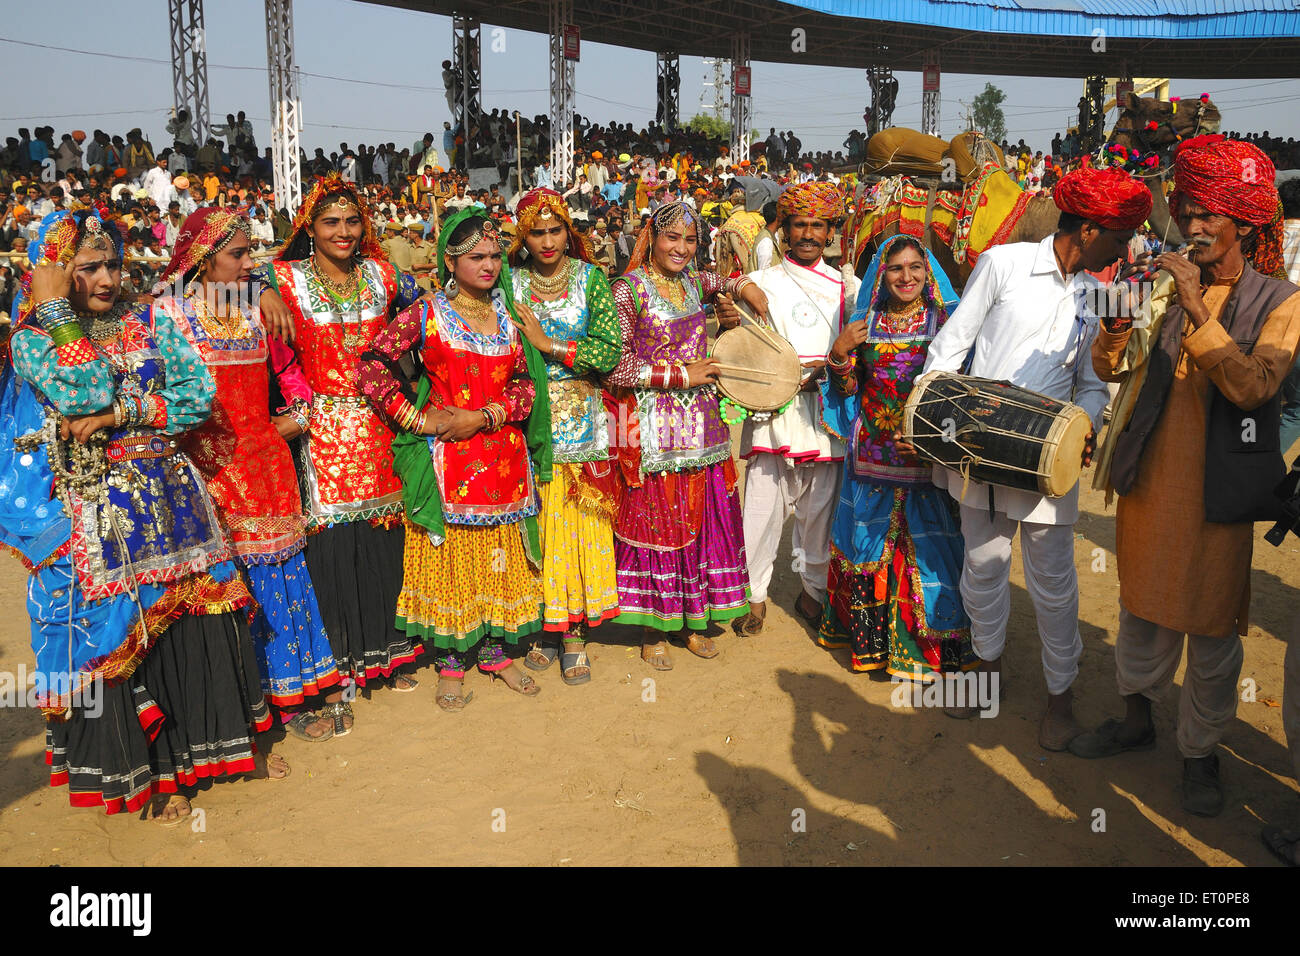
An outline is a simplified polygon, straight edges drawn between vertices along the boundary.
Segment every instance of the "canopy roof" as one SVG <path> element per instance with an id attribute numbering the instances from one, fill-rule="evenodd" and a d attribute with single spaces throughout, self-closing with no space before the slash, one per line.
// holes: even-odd
<path id="1" fill-rule="evenodd" d="M 944 73 L 1070 77 L 1133 75 L 1215 79 L 1289 77 L 1300 73 L 1300 0 L 886 0 L 603 0 L 573 0 L 574 21 L 582 25 L 583 40 L 637 49 L 701 56 L 730 56 L 732 33 L 749 31 L 752 60 L 856 68 L 876 64 L 902 71 L 920 71 L 927 51 L 938 51 Z M 549 0 L 365 0 L 371 3 L 450 16 L 454 12 L 490 24 L 547 33 Z M 805 30 L 803 51 L 795 53 L 792 30 Z"/>

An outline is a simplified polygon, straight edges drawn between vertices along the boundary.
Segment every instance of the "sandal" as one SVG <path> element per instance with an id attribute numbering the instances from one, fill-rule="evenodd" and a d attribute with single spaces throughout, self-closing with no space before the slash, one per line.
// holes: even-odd
<path id="1" fill-rule="evenodd" d="M 643 643 L 641 657 L 647 663 L 654 669 L 660 671 L 669 671 L 673 669 L 673 662 L 669 652 L 669 646 L 667 641 L 661 640 L 655 643 Z"/>
<path id="2" fill-rule="evenodd" d="M 406 693 L 415 691 L 418 687 L 420 682 L 415 677 L 404 674 L 393 674 L 390 681 L 390 685 L 393 690 L 400 693 Z"/>
<path id="3" fill-rule="evenodd" d="M 333 725 L 329 726 L 323 734 L 311 735 L 306 728 L 318 721 L 328 719 L 311 711 L 303 710 L 295 714 L 284 726 L 294 736 L 311 743 L 323 742 L 331 738 L 334 734 Z"/>
<path id="4" fill-rule="evenodd" d="M 685 646 L 690 652 L 703 659 L 710 659 L 715 658 L 720 654 L 720 650 L 712 638 L 700 636 L 692 633 L 685 638 Z"/>
<path id="5" fill-rule="evenodd" d="M 340 701 L 326 706 L 321 710 L 321 715 L 333 719 L 333 737 L 340 737 L 345 736 L 352 731 L 352 727 L 348 727 L 345 723 L 345 718 L 354 718 L 350 703 Z"/>
<path id="6" fill-rule="evenodd" d="M 499 680 L 514 692 L 526 697 L 536 697 L 540 692 L 541 686 L 529 675 L 513 669 L 513 663 L 498 671 L 489 672 L 494 682 Z M 509 673 L 518 675 L 518 683 L 513 686 L 509 679 L 504 675 Z"/>
<path id="7" fill-rule="evenodd" d="M 1300 832 L 1292 831 L 1276 825 L 1270 825 L 1263 828 L 1261 832 L 1261 838 L 1268 849 L 1285 864 L 1292 867 L 1300 866 L 1296 856 L 1296 849 L 1300 844 Z"/>
<path id="8" fill-rule="evenodd" d="M 289 776 L 292 771 L 290 766 L 280 753 L 257 753 L 255 757 L 255 769 L 251 779 L 283 779 Z"/>
<path id="9" fill-rule="evenodd" d="M 822 612 L 821 604 L 817 602 L 806 591 L 802 591 L 794 606 L 795 610 L 799 617 L 815 629 L 820 627 Z M 807 611 L 805 605 L 805 600 L 814 604 L 816 611 Z"/>
<path id="10" fill-rule="evenodd" d="M 440 692 L 444 686 L 457 687 L 457 691 L 444 691 L 435 696 L 435 702 L 439 708 L 447 712 L 460 712 L 473 699 L 473 691 L 466 695 L 462 695 L 463 687 L 463 679 L 454 679 L 440 677 L 438 685 Z"/>
<path id="11" fill-rule="evenodd" d="M 530 669 L 538 672 L 547 670 L 561 654 L 560 645 L 554 644 L 535 642 L 524 657 L 524 665 Z"/>
<path id="12" fill-rule="evenodd" d="M 584 648 L 582 650 L 570 652 L 566 651 L 561 656 L 562 678 L 566 685 L 574 686 L 584 684 L 591 680 L 590 663 Z M 571 675 L 570 671 L 576 671 L 583 668 L 587 669 L 585 673 Z"/>
<path id="13" fill-rule="evenodd" d="M 746 614 L 732 621 L 732 629 L 737 636 L 742 637 L 755 636 L 763 631 L 766 613 L 766 601 L 762 602 L 751 602 L 749 609 Z"/>
<path id="14" fill-rule="evenodd" d="M 192 814 L 192 807 L 188 798 L 181 794 L 177 793 L 168 795 L 164 794 L 154 797 L 150 805 L 148 813 L 148 819 L 168 828 L 175 827 L 187 821 Z M 173 801 L 177 801 L 177 816 L 169 818 L 163 816 L 166 810 L 173 806 Z"/>

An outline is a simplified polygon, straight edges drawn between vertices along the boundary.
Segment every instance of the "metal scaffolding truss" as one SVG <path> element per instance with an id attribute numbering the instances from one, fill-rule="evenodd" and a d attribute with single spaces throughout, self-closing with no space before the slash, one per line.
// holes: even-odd
<path id="1" fill-rule="evenodd" d="M 457 84 L 455 96 L 454 125 L 463 140 L 457 155 L 457 163 L 461 169 L 470 169 L 473 150 L 472 133 L 476 127 L 481 113 L 481 25 L 479 20 L 453 13 L 453 73 Z"/>
<path id="2" fill-rule="evenodd" d="M 668 131 L 675 131 L 678 127 L 680 118 L 679 113 L 680 65 L 677 53 L 672 51 L 661 51 L 656 54 L 656 86 L 657 98 L 656 121 L 662 124 Z"/>
<path id="3" fill-rule="evenodd" d="M 265 10 L 271 119 L 271 142 L 275 196 L 278 204 L 292 212 L 300 206 L 303 197 L 301 168 L 300 134 L 302 130 L 301 103 L 297 70 L 294 59 L 292 0 L 265 0 Z"/>
<path id="4" fill-rule="evenodd" d="M 573 122 L 575 95 L 575 61 L 566 59 L 564 47 L 564 28 L 573 24 L 573 0 L 549 0 L 550 19 L 550 120 L 552 179 L 556 188 L 567 188 L 573 179 L 574 165 L 574 145 Z"/>
<path id="5" fill-rule="evenodd" d="M 201 145 L 206 141 L 210 125 L 206 47 L 204 24 L 203 0 L 169 0 L 170 38 L 170 50 L 173 84 L 173 104 L 176 111 L 184 109 L 189 113 L 196 142 Z"/>
<path id="6" fill-rule="evenodd" d="M 750 52 L 750 36 L 748 32 L 741 31 L 733 34 L 731 64 L 732 68 L 731 121 L 731 155 L 733 164 L 749 159 L 750 133 L 752 122 L 752 102 L 749 90 Z M 738 92 L 737 77 L 743 69 L 745 78 L 742 87 L 746 92 Z"/>
<path id="7" fill-rule="evenodd" d="M 927 52 L 923 66 L 923 84 L 921 132 L 934 136 L 940 136 L 941 114 L 941 105 L 939 84 L 940 76 L 940 63 L 938 50 Z M 932 82 L 932 88 L 924 88 Z"/>

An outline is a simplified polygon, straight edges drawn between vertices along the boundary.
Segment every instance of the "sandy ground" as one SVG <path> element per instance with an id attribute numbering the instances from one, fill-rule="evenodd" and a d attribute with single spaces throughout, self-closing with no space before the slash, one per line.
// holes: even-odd
<path id="1" fill-rule="evenodd" d="M 1197 865 L 1273 865 L 1257 834 L 1262 822 L 1300 822 L 1300 806 L 1280 720 L 1282 645 L 1297 612 L 1299 537 L 1276 549 L 1264 543 L 1260 526 L 1254 561 L 1252 619 L 1242 676 L 1256 681 L 1255 702 L 1242 703 L 1220 751 L 1229 806 L 1218 820 L 1196 819 L 1179 809 L 1181 763 L 1174 740 L 1175 695 L 1157 707 L 1158 749 L 1091 763 L 1042 750 L 1036 745 L 1036 726 L 1045 697 L 1032 609 L 1015 555 L 1007 698 L 997 719 L 950 720 L 937 711 L 894 708 L 889 681 L 849 671 L 846 652 L 821 650 L 792 612 L 797 576 L 779 572 L 764 634 L 742 640 L 724 631 L 721 657 L 707 662 L 678 649 L 674 672 L 657 675 L 638 659 L 636 631 L 611 626 L 590 647 L 593 682 L 573 689 L 561 683 L 557 667 L 541 676 L 542 695 L 526 700 L 476 674 L 466 683 L 476 696 L 464 713 L 447 715 L 434 706 L 432 668 L 420 667 L 421 688 L 407 695 L 380 688 L 358 700 L 355 732 L 328 743 L 275 742 L 294 769 L 289 779 L 221 782 L 198 793 L 204 828 L 160 826 L 68 805 L 66 791 L 49 788 L 38 711 L 0 708 L 0 844 L 5 864 L 512 864 L 535 865 L 738 864 Z M 1098 495 L 1087 491 L 1076 535 L 1084 646 L 1075 711 L 1087 726 L 1121 711 L 1112 669 L 1118 586 L 1113 555 L 1114 519 Z M 31 665 L 22 566 L 9 559 L 0 564 L 0 671 Z M 788 534 L 780 561 L 789 566 Z"/>

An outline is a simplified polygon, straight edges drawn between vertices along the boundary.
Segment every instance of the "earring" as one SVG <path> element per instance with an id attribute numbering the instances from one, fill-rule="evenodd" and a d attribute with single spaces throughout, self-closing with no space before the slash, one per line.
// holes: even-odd
<path id="1" fill-rule="evenodd" d="M 309 234 L 309 257 L 314 256 L 314 237 Z"/>
<path id="2" fill-rule="evenodd" d="M 459 292 L 458 284 L 454 276 L 448 278 L 444 286 L 444 290 L 448 299 L 454 299 L 458 296 Z"/>

